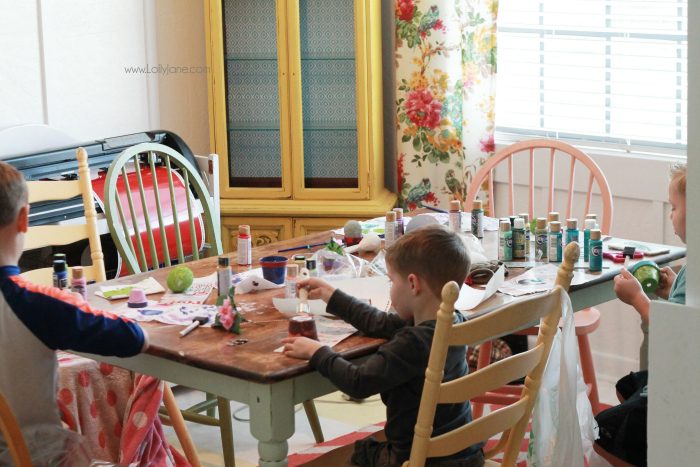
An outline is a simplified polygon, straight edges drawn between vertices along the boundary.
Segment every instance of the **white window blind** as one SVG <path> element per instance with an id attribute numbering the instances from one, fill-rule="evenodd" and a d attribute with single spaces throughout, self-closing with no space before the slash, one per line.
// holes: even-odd
<path id="1" fill-rule="evenodd" d="M 497 133 L 500 138 L 547 137 L 571 140 L 576 144 L 609 147 L 622 150 L 684 155 L 687 143 L 687 0 L 500 0 L 498 15 L 498 56 L 496 110 Z"/>

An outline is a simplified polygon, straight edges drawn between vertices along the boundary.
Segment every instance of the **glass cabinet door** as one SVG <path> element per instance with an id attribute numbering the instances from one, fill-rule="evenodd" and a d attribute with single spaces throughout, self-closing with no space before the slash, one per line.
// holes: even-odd
<path id="1" fill-rule="evenodd" d="M 282 190 L 287 183 L 284 178 L 283 148 L 289 132 L 284 130 L 286 119 L 281 119 L 280 115 L 286 115 L 286 109 L 281 108 L 281 90 L 287 86 L 279 80 L 286 75 L 278 58 L 279 34 L 284 31 L 277 31 L 278 8 L 284 8 L 286 2 L 282 0 L 279 5 L 273 0 L 227 0 L 222 2 L 226 103 L 227 136 L 229 188 L 268 188 Z"/>

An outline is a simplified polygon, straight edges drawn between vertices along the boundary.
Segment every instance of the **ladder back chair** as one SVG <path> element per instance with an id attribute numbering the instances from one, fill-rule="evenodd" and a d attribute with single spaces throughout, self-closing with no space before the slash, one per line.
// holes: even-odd
<path id="1" fill-rule="evenodd" d="M 126 149 L 112 162 L 105 179 L 105 213 L 111 235 L 119 252 L 131 274 L 170 266 L 176 262 L 183 265 L 188 259 L 196 260 L 200 258 L 200 246 L 208 245 L 208 256 L 217 256 L 223 253 L 218 212 L 204 182 L 195 167 L 178 152 L 166 146 L 152 143 L 142 143 Z M 232 419 L 229 400 L 207 393 L 207 400 L 181 411 L 185 420 L 210 426 L 218 426 L 220 430 L 226 467 L 235 464 Z M 321 426 L 313 401 L 305 401 L 304 407 L 317 443 L 323 441 Z M 190 189 L 194 190 L 201 205 L 203 220 L 200 215 Z M 169 423 L 168 416 L 163 416 L 163 422 Z M 214 415 L 218 407 L 218 418 Z"/>
<path id="2" fill-rule="evenodd" d="M 86 152 L 84 148 L 78 148 L 76 152 L 78 163 L 78 179 L 66 181 L 27 181 L 29 199 L 29 203 L 70 199 L 81 196 L 85 212 L 85 222 L 81 223 L 62 225 L 44 225 L 30 227 L 25 238 L 24 250 L 29 250 L 51 246 L 67 245 L 77 241 L 87 239 L 89 244 L 92 265 L 84 267 L 84 273 L 87 280 L 93 280 L 100 282 L 106 280 L 104 261 L 96 220 L 97 216 Z M 51 285 L 53 281 L 52 277 L 53 271 L 51 267 L 25 271 L 22 275 L 32 282 L 44 285 Z"/>
<path id="3" fill-rule="evenodd" d="M 11 459 L 16 467 L 32 467 L 31 457 L 26 443 L 16 418 L 12 412 L 7 401 L 2 393 L 0 393 L 0 430 L 7 445 Z"/>
<path id="4" fill-rule="evenodd" d="M 502 163 L 507 163 L 508 182 L 507 191 L 508 195 L 507 212 L 501 217 L 527 211 L 531 220 L 537 216 L 546 217 L 547 213 L 555 210 L 555 170 L 557 160 L 568 164 L 568 183 L 565 208 L 565 219 L 571 218 L 576 212 L 580 213 L 582 220 L 590 211 L 594 188 L 597 186 L 602 208 L 599 218 L 600 228 L 604 236 L 610 233 L 613 216 L 613 202 L 609 185 L 601 169 L 592 158 L 582 151 L 562 141 L 546 139 L 532 139 L 509 145 L 487 160 L 474 177 L 466 196 L 465 205 L 470 206 L 482 190 L 482 185 L 487 181 L 488 200 L 487 205 L 490 216 L 497 217 L 494 193 L 494 170 Z M 591 349 L 588 336 L 598 328 L 600 323 L 600 312 L 595 308 L 589 308 L 575 312 L 574 319 L 584 380 L 588 386 L 589 398 L 595 415 L 600 411 L 597 382 Z M 515 204 L 513 162 L 514 157 L 528 157 L 528 168 L 529 188 L 527 209 Z M 535 180 L 536 158 L 543 167 L 548 163 L 547 205 L 540 207 L 535 205 Z M 574 210 L 575 178 L 577 167 L 581 167 L 588 172 L 587 183 L 583 188 L 586 195 L 582 210 Z M 491 343 L 485 343 L 479 352 L 479 368 L 489 363 L 491 351 Z M 530 327 L 519 334 L 536 335 L 538 330 Z M 474 405 L 474 416 L 480 416 L 482 409 L 481 404 Z M 505 403 L 504 399 L 494 402 Z"/>
<path id="5" fill-rule="evenodd" d="M 566 291 L 570 283 L 575 260 L 578 256 L 578 244 L 569 244 L 566 259 L 559 268 L 554 288 L 550 292 L 527 299 L 514 301 L 491 312 L 459 324 L 453 324 L 454 304 L 459 296 L 459 286 L 454 282 L 447 283 L 442 289 L 442 301 L 438 314 L 414 435 L 410 457 L 402 467 L 423 467 L 427 458 L 448 456 L 502 433 L 497 445 L 485 453 L 486 465 L 498 465 L 515 466 L 518 455 L 537 396 L 564 304 L 568 297 Z M 536 346 L 528 351 L 517 354 L 457 379 L 443 383 L 445 361 L 449 346 L 470 346 L 495 339 L 531 325 L 540 319 L 540 324 Z M 508 382 L 522 377 L 526 380 L 517 402 L 499 409 L 441 435 L 432 437 L 433 423 L 437 404 L 465 402 L 485 392 L 501 387 Z M 503 462 L 499 464 L 489 459 L 503 451 Z"/>

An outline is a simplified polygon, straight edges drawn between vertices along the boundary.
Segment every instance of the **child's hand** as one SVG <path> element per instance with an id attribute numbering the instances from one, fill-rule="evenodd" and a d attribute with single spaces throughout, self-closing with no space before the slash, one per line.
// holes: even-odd
<path id="1" fill-rule="evenodd" d="M 311 358 L 316 351 L 324 345 L 315 340 L 304 337 L 289 337 L 283 339 L 284 347 L 283 353 L 287 356 L 307 360 Z"/>
<path id="2" fill-rule="evenodd" d="M 660 277 L 659 288 L 655 291 L 656 295 L 664 299 L 668 299 L 672 286 L 672 285 L 676 278 L 677 274 L 669 267 L 665 267 L 660 270 Z"/>
<path id="3" fill-rule="evenodd" d="M 324 280 L 317 278 L 310 278 L 310 279 L 298 281 L 296 289 L 307 288 L 308 292 L 308 299 L 320 299 L 327 303 L 331 296 L 336 289 Z"/>
<path id="4" fill-rule="evenodd" d="M 644 297 L 644 293 L 641 285 L 637 279 L 626 269 L 622 267 L 620 274 L 614 278 L 614 290 L 618 298 L 623 302 L 630 305 L 635 306 L 640 299 L 640 297 Z"/>

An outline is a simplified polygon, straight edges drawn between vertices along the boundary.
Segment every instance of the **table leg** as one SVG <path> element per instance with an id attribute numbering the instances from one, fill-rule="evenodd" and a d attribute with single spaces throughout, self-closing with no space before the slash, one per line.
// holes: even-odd
<path id="1" fill-rule="evenodd" d="M 294 434 L 294 408 L 293 391 L 294 385 L 290 380 L 268 385 L 250 384 L 250 423 L 252 435 L 258 440 L 259 462 L 260 467 L 287 467 L 288 439 Z"/>

